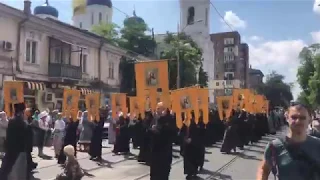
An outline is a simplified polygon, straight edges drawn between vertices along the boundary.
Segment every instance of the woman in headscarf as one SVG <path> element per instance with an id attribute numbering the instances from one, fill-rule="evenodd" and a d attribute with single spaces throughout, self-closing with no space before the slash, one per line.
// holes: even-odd
<path id="1" fill-rule="evenodd" d="M 55 153 L 55 157 L 58 158 L 59 155 L 63 144 L 63 140 L 65 132 L 65 123 L 63 119 L 62 118 L 62 114 L 60 113 L 58 113 L 56 117 L 55 124 L 54 123 L 53 138 L 53 145 Z"/>
<path id="2" fill-rule="evenodd" d="M 112 119 L 112 110 L 110 110 L 108 114 L 108 116 L 107 121 L 109 122 L 108 133 L 108 143 L 110 144 L 114 144 L 116 140 L 116 131 L 115 133 L 116 127 L 116 121 L 113 117 Z"/>
<path id="3" fill-rule="evenodd" d="M 5 112 L 1 111 L 3 112 L 0 112 L 0 148 L 1 158 L 3 157 L 5 150 L 6 133 L 7 132 L 8 124 L 8 120 Z"/>
<path id="4" fill-rule="evenodd" d="M 84 111 L 80 120 L 79 126 L 80 132 L 79 142 L 80 146 L 83 146 L 83 149 L 86 151 L 88 151 L 88 149 L 90 146 L 92 136 L 94 125 L 88 118 L 88 111 Z"/>

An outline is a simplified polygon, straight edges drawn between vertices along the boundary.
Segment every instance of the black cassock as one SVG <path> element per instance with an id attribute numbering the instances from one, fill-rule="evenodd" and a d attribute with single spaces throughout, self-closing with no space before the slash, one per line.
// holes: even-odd
<path id="1" fill-rule="evenodd" d="M 184 159 L 183 158 L 184 166 L 184 174 L 191 176 L 196 175 L 198 172 L 198 168 L 200 164 L 201 160 L 200 158 L 202 154 L 203 140 L 204 140 L 201 136 L 201 130 L 194 121 L 191 121 L 190 125 L 188 128 L 185 124 L 182 129 L 181 134 L 184 138 L 183 150 L 182 154 Z M 190 137 L 191 141 L 190 143 L 189 143 L 185 141 Z"/>
<path id="2" fill-rule="evenodd" d="M 94 124 L 93 132 L 92 134 L 91 141 L 90 145 L 89 154 L 91 157 L 92 158 L 101 158 L 102 152 L 102 136 L 103 132 L 104 120 L 102 119 L 101 118 L 99 122 L 95 121 Z"/>
<path id="3" fill-rule="evenodd" d="M 138 157 L 138 162 L 145 162 L 146 164 L 150 164 L 151 145 L 151 132 L 150 128 L 151 120 L 149 119 L 145 119 L 142 123 L 141 134 L 140 138 L 141 138 L 139 146 L 140 146 L 140 149 Z"/>
<path id="4" fill-rule="evenodd" d="M 123 121 L 122 121 L 119 128 L 119 131 L 116 136 L 116 141 L 114 145 L 113 153 L 129 153 L 130 151 L 130 132 L 127 120 Z"/>
<path id="5" fill-rule="evenodd" d="M 66 133 L 64 138 L 64 142 L 59 155 L 58 160 L 58 164 L 64 164 L 66 160 L 66 157 L 63 150 L 65 146 L 70 145 L 72 145 L 74 147 L 75 151 L 75 155 L 76 157 L 77 143 L 77 133 L 79 122 L 79 121 L 74 122 L 72 121 L 71 121 L 67 123 L 66 129 Z"/>
<path id="6" fill-rule="evenodd" d="M 169 114 L 165 116 L 161 116 L 158 120 L 157 129 L 156 131 L 151 130 L 151 146 L 150 169 L 150 180 L 168 180 L 171 168 L 172 158 L 172 149 L 173 137 L 175 134 L 175 129 L 172 128 L 170 121 L 172 121 L 173 120 L 170 114 Z"/>
<path id="7" fill-rule="evenodd" d="M 20 154 L 21 153 L 25 153 L 27 150 L 27 142 L 30 137 L 28 137 L 28 134 L 27 125 L 23 120 L 22 116 L 17 116 L 10 120 L 8 126 L 7 131 L 7 137 L 6 135 L 7 140 L 5 155 L 2 162 L 0 173 L 0 179 L 3 180 L 7 180 L 8 176 Z M 21 169 L 21 171 L 26 171 L 23 173 L 29 174 L 28 170 L 26 169 Z M 24 162 L 27 163 L 27 161 Z"/>

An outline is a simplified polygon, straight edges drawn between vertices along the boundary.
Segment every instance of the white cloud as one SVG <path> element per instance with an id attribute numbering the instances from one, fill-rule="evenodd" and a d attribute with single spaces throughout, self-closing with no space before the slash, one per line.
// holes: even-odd
<path id="1" fill-rule="evenodd" d="M 316 31 L 318 32 L 312 32 L 310 33 L 312 38 L 312 41 L 315 43 L 320 43 L 320 31 Z"/>
<path id="2" fill-rule="evenodd" d="M 222 20 L 221 19 L 221 23 L 225 24 L 223 25 L 226 26 L 225 21 L 233 28 L 237 28 L 244 29 L 247 27 L 247 23 L 234 13 L 235 12 L 230 11 L 226 11 L 224 17 L 224 21 Z"/>
<path id="3" fill-rule="evenodd" d="M 295 98 L 297 97 L 300 91 L 300 86 L 295 82 L 297 81 L 296 77 L 297 69 L 299 65 L 299 60 L 298 56 L 302 48 L 306 46 L 306 43 L 302 40 L 285 40 L 281 41 L 268 41 L 255 44 L 249 44 L 250 50 L 250 64 L 255 68 L 259 69 L 263 71 L 265 75 L 269 73 L 273 70 L 277 71 L 276 72 L 285 76 L 285 82 L 294 82 L 295 86 L 292 91 Z"/>
<path id="4" fill-rule="evenodd" d="M 320 5 L 319 7 L 320 3 L 320 0 L 315 0 L 314 3 L 313 7 L 313 11 L 318 14 L 320 14 Z"/>
<path id="5" fill-rule="evenodd" d="M 263 38 L 259 36 L 253 36 L 249 37 L 249 40 L 252 41 L 259 41 L 263 40 Z"/>

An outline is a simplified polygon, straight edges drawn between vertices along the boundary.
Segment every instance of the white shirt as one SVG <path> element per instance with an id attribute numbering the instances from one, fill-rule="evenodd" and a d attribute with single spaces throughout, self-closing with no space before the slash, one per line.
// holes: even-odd
<path id="1" fill-rule="evenodd" d="M 44 121 L 43 119 L 39 119 L 39 128 L 40 128 L 46 131 L 49 130 L 49 124 L 46 118 Z"/>
<path id="2" fill-rule="evenodd" d="M 64 130 L 65 128 L 65 122 L 61 119 L 59 119 L 55 121 L 54 129 L 60 130 Z"/>

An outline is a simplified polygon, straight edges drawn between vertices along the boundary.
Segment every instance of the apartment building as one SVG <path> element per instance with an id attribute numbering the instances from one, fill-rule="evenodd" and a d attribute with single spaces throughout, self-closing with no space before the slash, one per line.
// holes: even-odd
<path id="1" fill-rule="evenodd" d="M 120 60 L 122 56 L 128 56 L 127 51 L 115 46 L 110 45 L 101 37 L 87 31 L 62 22 L 58 20 L 58 14 L 56 9 L 48 4 L 36 7 L 33 15 L 31 12 L 31 1 L 25 0 L 23 10 L 16 9 L 7 5 L 0 3 L 0 82 L 0 90 L 2 90 L 3 82 L 7 80 L 17 80 L 25 82 L 24 94 L 26 103 L 30 106 L 36 106 L 40 109 L 45 108 L 57 109 L 61 108 L 64 88 L 72 88 L 81 90 L 81 101 L 80 106 L 84 106 L 84 95 L 91 91 L 97 91 L 102 93 L 101 102 L 104 103 L 104 99 L 112 92 L 118 92 L 120 83 L 119 70 Z"/>
<path id="2" fill-rule="evenodd" d="M 247 88 L 248 76 L 249 54 L 249 48 L 247 44 L 241 42 L 241 38 L 240 34 L 236 31 L 232 32 L 226 32 L 211 34 L 211 39 L 214 44 L 214 52 L 215 56 L 214 61 L 214 67 L 215 67 L 214 71 L 215 75 L 214 74 L 214 79 L 211 83 L 213 84 L 215 91 L 215 96 L 229 95 L 232 94 L 232 89 L 237 88 Z"/>
<path id="3" fill-rule="evenodd" d="M 263 84 L 263 79 L 264 75 L 261 70 L 257 69 L 253 69 L 250 65 L 249 72 L 249 87 L 253 89 L 256 89 Z"/>

